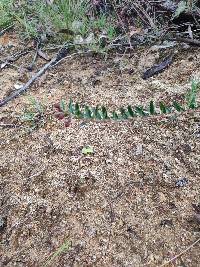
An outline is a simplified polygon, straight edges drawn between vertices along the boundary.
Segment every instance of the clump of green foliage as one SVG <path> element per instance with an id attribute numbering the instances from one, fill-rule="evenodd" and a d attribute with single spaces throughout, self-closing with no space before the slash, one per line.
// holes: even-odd
<path id="1" fill-rule="evenodd" d="M 14 24 L 23 39 L 40 38 L 47 40 L 53 38 L 54 42 L 58 41 L 70 43 L 77 46 L 87 46 L 92 49 L 97 50 L 102 46 L 102 35 L 106 38 L 107 42 L 111 42 L 115 36 L 115 27 L 112 22 L 105 14 L 101 13 L 97 16 L 92 16 L 88 15 L 88 0 L 56 0 L 51 2 L 38 0 L 28 1 L 0 0 L 0 28 L 3 28 L 8 25 Z"/>
<path id="2" fill-rule="evenodd" d="M 12 0 L 1 0 L 0 3 L 0 29 L 8 26 L 12 24 L 13 22 L 12 11 L 11 11 L 13 7 L 14 1 Z"/>
<path id="3" fill-rule="evenodd" d="M 29 122 L 30 124 L 30 128 L 33 129 L 37 128 L 39 125 L 44 124 L 44 119 L 46 108 L 46 107 L 39 102 L 35 97 L 30 96 L 29 99 L 29 103 L 26 105 L 22 115 L 20 118 L 23 122 Z"/>
<path id="4" fill-rule="evenodd" d="M 163 36 L 170 27 L 168 24 L 173 24 L 173 20 L 184 14 L 195 15 L 195 21 L 191 22 L 191 25 L 199 24 L 198 5 L 198 1 L 195 0 L 181 1 L 175 4 L 175 11 L 167 12 L 163 12 L 163 6 L 162 2 L 138 0 L 134 1 L 126 0 L 100 0 L 96 1 L 84 0 L 22 0 L 18 1 L 10 0 L 0 0 L 0 29 L 10 25 L 14 26 L 24 39 L 40 38 L 44 41 L 53 39 L 54 42 L 67 42 L 68 45 L 86 47 L 94 51 L 101 52 L 120 46 L 124 47 L 147 43 L 151 43 Z M 193 37 L 198 38 L 195 34 L 193 30 Z"/>

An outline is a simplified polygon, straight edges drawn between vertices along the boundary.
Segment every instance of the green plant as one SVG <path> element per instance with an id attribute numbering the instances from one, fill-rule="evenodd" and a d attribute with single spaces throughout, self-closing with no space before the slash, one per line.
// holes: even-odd
<path id="1" fill-rule="evenodd" d="M 23 35 L 25 38 L 37 37 L 38 33 L 37 35 L 37 30 L 35 26 L 37 22 L 34 19 L 30 20 L 27 18 L 27 16 L 25 12 L 21 13 L 20 15 L 16 14 L 14 16 L 16 21 L 24 28 L 25 32 L 24 31 Z"/>
<path id="2" fill-rule="evenodd" d="M 56 0 L 56 5 L 59 17 L 61 18 L 59 19 L 63 19 L 64 25 L 67 29 L 71 29 L 72 27 L 72 23 L 76 20 L 82 20 L 82 16 L 83 18 L 85 15 L 86 10 L 87 6 L 87 1 L 85 0 L 58 0 L 57 2 Z M 55 14 L 54 15 L 55 17 Z"/>
<path id="3" fill-rule="evenodd" d="M 97 16 L 88 16 L 87 14 L 89 6 L 88 0 L 56 0 L 51 3 L 46 3 L 46 1 L 35 0 L 33 1 L 20 1 L 16 2 L 12 0 L 2 0 L 0 3 L 0 27 L 6 26 L 13 23 L 18 30 L 18 34 L 24 39 L 29 39 L 44 36 L 54 37 L 54 41 L 74 43 L 77 46 L 85 46 L 94 51 L 99 52 L 105 52 L 107 44 L 108 44 L 116 37 L 115 25 L 114 21 L 108 19 L 107 15 L 102 13 Z M 79 39 L 83 41 L 78 42 Z"/>
<path id="4" fill-rule="evenodd" d="M 37 127 L 39 123 L 43 122 L 44 115 L 45 109 L 44 111 L 44 106 L 35 98 L 31 96 L 29 98 L 29 103 L 27 104 L 21 117 L 21 120 L 26 122 L 30 122 L 31 124 L 31 128 L 33 128 L 33 129 Z"/>
<path id="5" fill-rule="evenodd" d="M 14 1 L 12 0 L 1 0 L 0 3 L 0 28 L 6 27 L 7 26 L 11 24 L 12 22 L 12 12 Z"/>
<path id="6" fill-rule="evenodd" d="M 67 250 L 68 250 L 71 245 L 71 241 L 67 240 L 65 240 L 61 246 L 50 256 L 42 266 L 43 267 L 48 267 L 55 259 L 57 257 L 63 252 Z"/>
<path id="7" fill-rule="evenodd" d="M 196 9 L 197 5 L 197 0 L 183 0 L 179 2 L 173 16 L 173 18 L 179 17 L 181 13 L 186 12 L 184 11 L 192 12 Z"/>
<path id="8" fill-rule="evenodd" d="M 83 0 L 56 0 L 50 4 L 45 1 L 36 0 L 32 1 L 20 1 L 16 2 L 12 0 L 0 0 L 0 27 L 6 26 L 8 24 L 15 22 L 17 28 L 21 28 L 21 32 L 26 39 L 26 37 L 31 38 L 37 36 L 42 33 L 46 33 L 50 31 L 54 32 L 58 32 L 60 29 L 73 30 L 72 23 L 76 20 L 82 21 L 82 18 L 85 18 L 86 8 L 89 1 Z"/>
<path id="9" fill-rule="evenodd" d="M 187 107 L 193 109 L 197 107 L 196 98 L 196 94 L 200 84 L 200 82 L 197 81 L 193 79 L 192 82 L 191 86 L 191 90 L 187 92 L 189 93 L 186 94 L 186 101 Z"/>
<path id="10" fill-rule="evenodd" d="M 100 107 L 98 106 L 94 107 L 90 107 L 86 105 L 82 106 L 77 102 L 73 104 L 72 99 L 70 99 L 67 110 L 65 105 L 63 109 L 61 105 L 56 104 L 54 105 L 59 111 L 64 116 L 60 116 L 59 119 L 62 119 L 67 116 L 72 115 L 78 118 L 95 119 L 100 119 L 98 120 L 107 119 L 122 120 L 138 116 L 146 116 L 164 114 L 168 114 L 173 111 L 180 112 L 186 111 L 188 109 L 195 109 L 199 107 L 196 102 L 196 97 L 197 89 L 199 84 L 196 80 L 192 80 L 191 88 L 186 95 L 186 100 L 184 105 L 182 105 L 176 101 L 173 101 L 172 105 L 168 106 L 162 101 L 159 102 L 159 106 L 157 108 L 152 99 L 147 107 L 138 106 L 132 107 L 129 104 L 127 108 L 121 107 L 117 110 L 112 111 L 114 112 L 109 112 L 104 106 Z"/>
<path id="11" fill-rule="evenodd" d="M 108 25 L 107 31 L 107 35 L 110 41 L 112 41 L 116 35 L 115 27 L 112 25 Z"/>

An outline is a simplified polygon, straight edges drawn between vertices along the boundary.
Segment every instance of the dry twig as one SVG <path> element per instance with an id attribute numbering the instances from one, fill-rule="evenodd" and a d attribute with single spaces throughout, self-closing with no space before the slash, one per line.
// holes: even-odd
<path id="1" fill-rule="evenodd" d="M 185 38 L 181 37 L 176 37 L 171 39 L 169 40 L 171 40 L 179 42 L 187 43 L 191 45 L 200 46 L 200 41 L 196 39 Z"/>
<path id="2" fill-rule="evenodd" d="M 8 26 L 0 32 L 0 36 L 4 34 L 6 32 L 12 28 L 13 28 L 14 25 L 10 25 Z"/>
<path id="3" fill-rule="evenodd" d="M 38 54 L 40 43 L 39 41 L 36 41 L 36 49 L 33 59 L 31 63 L 27 68 L 29 71 L 32 71 L 34 65 L 36 61 Z"/>
<path id="4" fill-rule="evenodd" d="M 14 124 L 8 124 L 0 123 L 0 127 L 4 129 L 5 128 L 11 128 L 9 129 L 13 128 L 17 129 L 15 128 L 21 128 L 26 129 L 26 127 L 20 125 Z"/>
<path id="5" fill-rule="evenodd" d="M 4 105 L 13 99 L 18 96 L 22 93 L 27 90 L 30 85 L 39 77 L 52 65 L 53 65 L 57 62 L 61 60 L 61 59 L 65 57 L 68 51 L 66 48 L 62 48 L 54 58 L 49 62 L 42 67 L 38 72 L 34 74 L 28 82 L 21 88 L 17 90 L 12 93 L 7 97 L 0 101 L 0 107 Z"/>
<path id="6" fill-rule="evenodd" d="M 12 63 L 16 61 L 22 56 L 27 55 L 30 51 L 31 53 L 31 49 L 25 49 L 25 50 L 18 52 L 2 61 L 0 61 L 0 69 L 2 69 L 6 67 L 6 66 L 11 64 Z"/>

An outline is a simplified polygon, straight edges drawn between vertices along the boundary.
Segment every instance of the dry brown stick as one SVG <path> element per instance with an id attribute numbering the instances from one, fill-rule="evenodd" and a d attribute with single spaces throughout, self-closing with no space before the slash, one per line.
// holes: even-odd
<path id="1" fill-rule="evenodd" d="M 0 36 L 4 34 L 4 33 L 12 28 L 13 28 L 14 25 L 10 25 L 8 26 L 0 32 Z"/>
<path id="2" fill-rule="evenodd" d="M 40 43 L 38 40 L 36 44 L 36 49 L 33 59 L 31 63 L 27 68 L 29 71 L 32 71 L 34 65 L 38 56 L 38 54 Z"/>
<path id="3" fill-rule="evenodd" d="M 44 65 L 38 72 L 34 74 L 28 82 L 21 88 L 17 90 L 12 93 L 7 97 L 6 97 L 0 101 L 0 107 L 4 105 L 13 99 L 18 96 L 22 93 L 27 90 L 30 85 L 39 77 L 52 65 L 54 64 L 61 59 L 66 56 L 67 50 L 66 48 L 62 48 L 56 56 L 49 62 Z"/>
<path id="4" fill-rule="evenodd" d="M 31 78 L 24 86 L 10 94 L 9 96 L 4 98 L 4 99 L 0 101 L 0 107 L 4 105 L 11 100 L 18 96 L 22 93 L 27 90 L 30 85 L 40 76 L 50 67 L 50 65 L 54 63 L 55 61 L 56 63 L 57 58 L 53 58 L 53 59 L 42 67 L 38 72 L 34 74 Z"/>
<path id="5" fill-rule="evenodd" d="M 4 124 L 0 123 L 0 128 L 4 128 L 2 129 L 7 128 L 22 128 L 26 129 L 26 127 L 20 125 L 12 124 Z"/>
<path id="6" fill-rule="evenodd" d="M 181 256 L 193 247 L 198 243 L 200 242 L 200 238 L 198 239 L 189 246 L 184 250 L 180 253 L 171 259 L 160 266 L 158 267 L 163 267 L 167 265 L 175 260 Z"/>
<path id="7" fill-rule="evenodd" d="M 30 52 L 32 51 L 30 49 L 28 50 L 21 51 L 17 53 L 10 57 L 9 57 L 3 61 L 1 62 L 0 62 L 1 64 L 0 69 L 3 69 L 4 68 L 11 63 L 12 63 L 18 60 L 20 57 L 25 55 L 29 53 Z"/>
<path id="8" fill-rule="evenodd" d="M 200 46 L 200 41 L 196 39 L 185 38 L 181 37 L 174 37 L 176 38 L 172 38 L 173 42 L 174 40 L 178 42 L 182 42 L 187 43 L 193 45 Z M 169 39 L 171 40 L 171 38 Z"/>
<path id="9" fill-rule="evenodd" d="M 81 55 L 90 54 L 88 53 L 92 52 L 92 50 L 87 50 L 89 51 L 82 51 L 73 53 L 66 57 L 63 57 L 55 62 L 56 63 L 52 64 L 52 68 L 53 67 L 57 65 L 61 63 L 59 62 L 61 62 L 66 58 L 72 58 L 74 56 Z"/>

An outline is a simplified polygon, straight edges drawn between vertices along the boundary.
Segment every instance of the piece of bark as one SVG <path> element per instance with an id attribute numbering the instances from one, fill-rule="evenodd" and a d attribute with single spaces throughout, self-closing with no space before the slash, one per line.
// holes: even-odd
<path id="1" fill-rule="evenodd" d="M 158 64 L 156 64 L 149 68 L 143 72 L 142 77 L 143 79 L 147 79 L 157 74 L 162 72 L 165 69 L 172 63 L 173 59 L 173 55 L 169 55 L 171 56 L 167 56 L 163 61 Z"/>
<path id="2" fill-rule="evenodd" d="M 191 45 L 200 46 L 200 40 L 188 38 L 178 37 L 177 37 L 174 39 L 178 42 L 181 42 L 190 44 Z"/>

